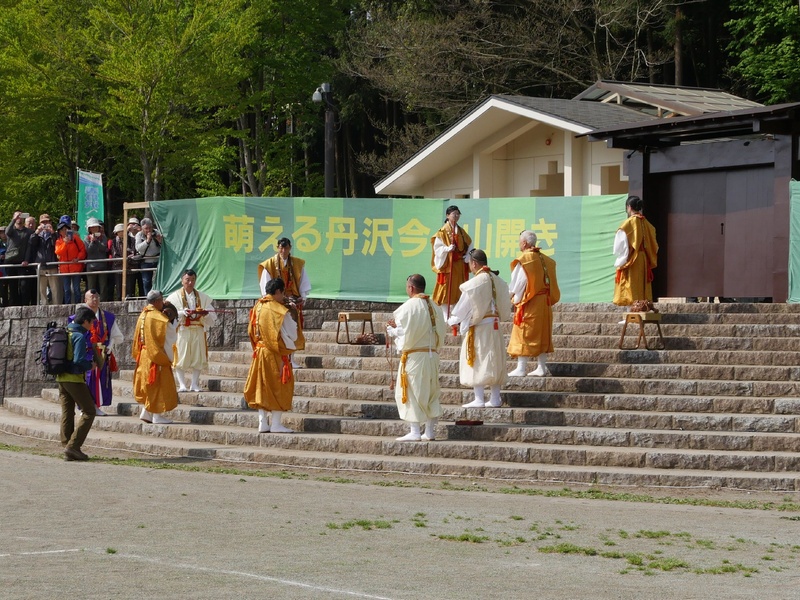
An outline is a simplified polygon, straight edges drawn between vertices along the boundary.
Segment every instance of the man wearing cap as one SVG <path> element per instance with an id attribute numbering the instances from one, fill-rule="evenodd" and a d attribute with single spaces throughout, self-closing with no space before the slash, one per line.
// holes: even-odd
<path id="1" fill-rule="evenodd" d="M 127 247 L 127 257 L 129 273 L 126 279 L 126 288 L 125 292 L 127 297 L 133 297 L 137 296 L 136 289 L 138 285 L 138 296 L 145 295 L 143 291 L 143 284 L 142 273 L 140 270 L 142 257 L 137 253 L 136 248 L 135 236 L 141 231 L 140 222 L 137 217 L 133 216 L 129 218 L 127 225 L 127 234 L 128 238 Z"/>
<path id="2" fill-rule="evenodd" d="M 44 305 L 48 304 L 48 287 L 49 289 L 50 304 L 56 305 L 63 304 L 63 286 L 57 275 L 58 271 L 57 258 L 55 254 L 55 246 L 56 234 L 48 214 L 42 214 L 39 218 L 39 224 L 30 239 L 29 250 L 29 262 L 39 264 L 38 281 L 39 304 Z"/>
<path id="3" fill-rule="evenodd" d="M 72 219 L 64 214 L 59 220 L 57 228 L 58 236 L 55 242 L 55 252 L 60 262 L 59 269 L 63 286 L 65 304 L 79 303 L 80 299 L 80 274 L 83 270 L 83 264 L 79 262 L 86 259 L 86 250 L 82 240 L 72 229 Z"/>
<path id="4" fill-rule="evenodd" d="M 199 381 L 200 372 L 208 366 L 207 351 L 206 328 L 211 326 L 216 320 L 216 315 L 213 311 L 212 300 L 207 294 L 195 289 L 196 275 L 194 270 L 186 269 L 181 278 L 182 287 L 169 294 L 166 301 L 176 307 L 180 316 L 177 334 L 176 353 L 173 364 L 180 392 L 192 391 L 197 392 L 201 391 Z M 191 383 L 187 390 L 184 374 L 188 369 L 192 374 Z"/>
<path id="5" fill-rule="evenodd" d="M 100 222 L 97 218 L 89 218 L 87 222 L 87 235 L 85 239 L 85 244 L 87 259 L 86 267 L 87 289 L 94 289 L 99 291 L 100 299 L 104 300 L 108 300 L 108 287 L 107 283 L 108 279 L 105 273 L 100 272 L 108 270 L 109 263 L 104 259 L 108 259 L 108 240 L 103 232 L 102 226 Z"/>
<path id="6" fill-rule="evenodd" d="M 122 283 L 123 249 L 123 244 L 125 233 L 125 226 L 120 223 L 115 225 L 112 236 L 108 242 L 109 258 L 114 259 L 110 264 L 110 268 L 115 271 L 111 276 L 109 290 L 112 299 L 116 301 L 124 299 L 126 295 L 122 289 Z M 132 278 L 129 272 L 128 279 Z"/>
<path id="7" fill-rule="evenodd" d="M 27 275 L 28 270 L 28 250 L 30 237 L 34 231 L 27 228 L 25 222 L 29 215 L 25 214 L 20 211 L 15 211 L 11 221 L 5 230 L 7 241 L 5 260 L 6 267 L 15 266 L 6 270 L 6 275 L 10 277 Z M 8 281 L 9 299 L 10 305 L 19 305 L 28 304 L 28 291 L 30 286 L 27 279 L 12 279 Z"/>
<path id="8" fill-rule="evenodd" d="M 141 231 L 136 234 L 135 239 L 135 246 L 138 255 L 142 256 L 141 268 L 143 269 L 142 274 L 144 293 L 147 294 L 151 288 L 154 274 L 154 270 L 157 266 L 161 247 L 162 237 L 158 230 L 154 229 L 152 220 L 144 217 L 141 221 Z"/>
<path id="9" fill-rule="evenodd" d="M 292 317 L 297 324 L 297 338 L 295 342 L 295 350 L 302 351 L 305 347 L 305 339 L 303 333 L 303 305 L 311 289 L 311 285 L 304 266 L 306 262 L 291 255 L 292 244 L 288 238 L 284 237 L 277 241 L 278 252 L 272 257 L 264 261 L 258 265 L 258 274 L 261 293 L 265 295 L 266 284 L 269 280 L 278 278 L 284 281 L 285 289 L 285 302 L 290 311 Z M 292 366 L 299 369 L 301 365 L 296 363 L 292 353 Z"/>

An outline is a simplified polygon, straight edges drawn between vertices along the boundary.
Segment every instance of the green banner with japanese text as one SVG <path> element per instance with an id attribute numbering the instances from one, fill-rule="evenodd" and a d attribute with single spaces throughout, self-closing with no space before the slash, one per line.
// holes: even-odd
<path id="1" fill-rule="evenodd" d="M 520 231 L 531 228 L 538 236 L 541 249 L 556 261 L 563 302 L 610 302 L 613 294 L 614 260 L 611 250 L 615 232 L 624 218 L 625 195 L 608 196 L 469 199 L 404 199 L 258 198 L 220 197 L 152 202 L 149 207 L 164 238 L 155 287 L 167 293 L 178 287 L 181 273 L 189 267 L 198 272 L 197 287 L 217 299 L 254 299 L 260 295 L 257 277 L 257 264 L 276 253 L 276 240 L 286 236 L 293 242 L 292 255 L 306 260 L 306 270 L 312 285 L 311 297 L 332 299 L 399 302 L 405 300 L 405 280 L 411 273 L 423 273 L 431 293 L 436 276 L 431 269 L 431 238 L 443 223 L 447 206 L 456 203 L 462 214 L 459 224 L 471 235 L 475 247 L 485 249 L 491 267 L 507 280 L 510 276 L 510 263 L 519 253 L 518 240 Z"/>
<path id="2" fill-rule="evenodd" d="M 105 221 L 104 199 L 102 174 L 85 171 L 78 169 L 77 173 L 78 177 L 77 206 L 76 216 L 81 232 L 86 232 L 86 224 L 89 218 L 96 218 L 101 222 Z M 106 230 L 107 235 L 110 230 Z"/>

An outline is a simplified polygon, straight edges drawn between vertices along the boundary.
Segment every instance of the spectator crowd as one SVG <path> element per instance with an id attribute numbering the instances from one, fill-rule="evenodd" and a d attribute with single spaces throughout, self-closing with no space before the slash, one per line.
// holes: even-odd
<path id="1" fill-rule="evenodd" d="M 0 306 L 10 306 L 43 304 L 80 304 L 86 290 L 96 290 L 102 301 L 115 301 L 130 297 L 145 297 L 152 288 L 153 276 L 160 256 L 162 237 L 149 218 L 129 217 L 127 225 L 118 222 L 108 234 L 104 223 L 96 218 L 89 218 L 85 225 L 86 234 L 81 236 L 81 227 L 69 215 L 63 215 L 54 222 L 48 214 L 41 214 L 38 219 L 22 211 L 16 211 L 7 227 L 0 229 Z M 127 272 L 123 291 L 123 260 L 127 236 Z"/>

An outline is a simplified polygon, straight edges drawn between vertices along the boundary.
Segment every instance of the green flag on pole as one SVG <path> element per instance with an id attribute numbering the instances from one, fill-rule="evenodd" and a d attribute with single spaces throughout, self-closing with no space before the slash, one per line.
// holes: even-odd
<path id="1" fill-rule="evenodd" d="M 104 199 L 102 178 L 102 174 L 85 171 L 78 169 L 78 194 L 77 223 L 80 225 L 82 233 L 86 231 L 86 223 L 89 218 L 96 218 L 101 221 L 105 221 L 104 214 Z"/>

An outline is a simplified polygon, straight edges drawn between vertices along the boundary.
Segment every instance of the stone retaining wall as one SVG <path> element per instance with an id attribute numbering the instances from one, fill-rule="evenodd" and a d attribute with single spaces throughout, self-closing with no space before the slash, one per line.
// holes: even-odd
<path id="1" fill-rule="evenodd" d="M 42 336 L 49 322 L 66 323 L 68 316 L 74 313 L 75 307 L 70 305 L 32 306 L 0 308 L 0 398 L 38 396 L 42 389 L 56 386 L 54 378 L 45 376 L 35 363 L 37 351 L 41 348 Z M 219 314 L 217 322 L 210 330 L 208 336 L 209 349 L 236 349 L 241 342 L 248 342 L 247 331 L 249 312 L 254 304 L 253 300 L 215 301 L 216 308 L 225 311 Z M 338 311 L 390 312 L 396 308 L 397 304 L 368 302 L 310 299 L 307 303 L 305 314 L 305 329 L 320 329 L 324 321 L 336 321 Z M 120 369 L 133 369 L 133 362 L 130 351 L 136 320 L 145 304 L 144 300 L 103 303 L 102 307 L 116 315 L 118 324 L 126 340 L 123 348 L 119 348 L 115 353 Z"/>

